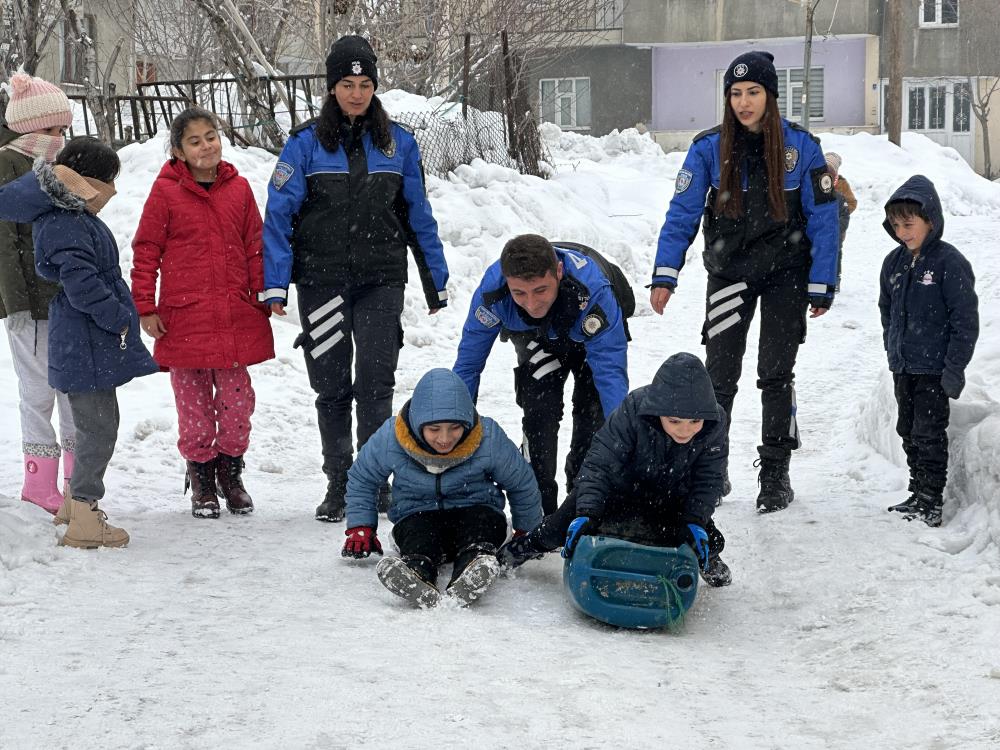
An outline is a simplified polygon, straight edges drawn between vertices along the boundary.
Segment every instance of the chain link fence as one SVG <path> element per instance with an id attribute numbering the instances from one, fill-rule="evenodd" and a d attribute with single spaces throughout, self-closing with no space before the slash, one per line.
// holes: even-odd
<path id="1" fill-rule="evenodd" d="M 534 145 L 534 153 L 514 153 L 510 146 L 504 114 L 496 112 L 483 112 L 470 108 L 466 117 L 424 112 L 420 113 L 393 112 L 392 118 L 412 131 L 418 143 L 426 172 L 442 178 L 459 166 L 470 164 L 476 159 L 506 167 L 528 174 L 539 174 L 538 161 L 549 161 L 532 120 L 530 124 L 534 131 L 534 139 L 522 134 L 518 141 L 528 146 Z"/>

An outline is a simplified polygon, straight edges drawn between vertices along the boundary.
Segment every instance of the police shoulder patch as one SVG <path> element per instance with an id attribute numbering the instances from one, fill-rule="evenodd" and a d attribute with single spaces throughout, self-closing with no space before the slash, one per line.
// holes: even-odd
<path id="1" fill-rule="evenodd" d="M 272 177 L 272 182 L 276 189 L 280 190 L 284 186 L 294 173 L 294 167 L 288 163 L 279 161 L 276 165 Z"/>
<path id="2" fill-rule="evenodd" d="M 680 194 L 686 191 L 690 187 L 693 177 L 693 173 L 686 169 L 681 169 L 678 173 L 675 185 L 675 193 Z"/>
<path id="3" fill-rule="evenodd" d="M 833 179 L 825 165 L 817 167 L 810 171 L 814 196 L 814 202 L 817 204 L 822 204 L 837 200 L 834 188 Z"/>
<path id="4" fill-rule="evenodd" d="M 608 327 L 608 319 L 602 308 L 598 305 L 594 305 L 589 312 L 583 319 L 581 323 L 581 330 L 584 336 L 591 338 L 595 336 Z"/>
<path id="5" fill-rule="evenodd" d="M 487 328 L 491 328 L 495 327 L 501 323 L 501 319 L 484 305 L 480 305 L 475 312 L 475 317 L 481 324 Z"/>

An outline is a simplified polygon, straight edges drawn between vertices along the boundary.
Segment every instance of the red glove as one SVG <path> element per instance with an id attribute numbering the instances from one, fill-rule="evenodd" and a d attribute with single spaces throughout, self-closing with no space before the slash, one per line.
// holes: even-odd
<path id="1" fill-rule="evenodd" d="M 512 539 L 516 539 L 525 536 L 528 532 L 519 529 L 515 529 L 512 535 Z"/>
<path id="2" fill-rule="evenodd" d="M 362 526 L 347 529 L 345 533 L 347 538 L 341 553 L 343 557 L 360 559 L 369 557 L 372 552 L 383 555 L 382 547 L 375 530 L 371 527 Z"/>

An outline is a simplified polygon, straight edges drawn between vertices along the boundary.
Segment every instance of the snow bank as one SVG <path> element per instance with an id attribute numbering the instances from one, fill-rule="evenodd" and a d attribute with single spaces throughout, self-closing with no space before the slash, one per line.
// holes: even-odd
<path id="1" fill-rule="evenodd" d="M 1000 222 L 1000 185 L 978 176 L 953 148 L 943 147 L 921 134 L 904 133 L 902 148 L 889 143 L 886 137 L 861 133 L 853 136 L 821 134 L 824 151 L 835 151 L 843 157 L 841 172 L 849 181 L 860 203 L 851 227 L 866 214 L 874 224 L 882 218 L 884 204 L 898 186 L 913 174 L 923 174 L 934 182 L 946 214 L 944 237 L 969 259 L 976 274 L 979 299 L 980 335 L 975 354 L 966 374 L 968 384 L 960 400 L 951 402 L 949 481 L 946 493 L 945 522 L 954 539 L 940 542 L 949 550 L 1000 548 L 1000 344 L 997 283 L 1000 279 L 1000 266 L 994 248 L 966 240 L 968 222 L 949 222 L 949 217 L 968 217 L 973 226 Z M 857 436 L 899 467 L 906 466 L 899 437 L 895 433 L 896 408 L 890 374 L 886 371 L 879 380 L 877 389 L 863 406 Z M 891 250 L 892 242 L 886 235 L 885 252 L 871 260 L 873 272 L 877 274 L 881 258 Z"/>

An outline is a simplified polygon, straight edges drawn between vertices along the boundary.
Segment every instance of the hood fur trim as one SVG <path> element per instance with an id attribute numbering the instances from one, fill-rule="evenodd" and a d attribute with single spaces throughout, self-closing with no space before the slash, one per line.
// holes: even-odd
<path id="1" fill-rule="evenodd" d="M 86 211 L 86 202 L 80 197 L 74 193 L 62 182 L 58 178 L 50 165 L 42 159 L 36 159 L 33 170 L 37 177 L 40 187 L 49 197 L 55 207 L 70 211 L 81 212 Z"/>

